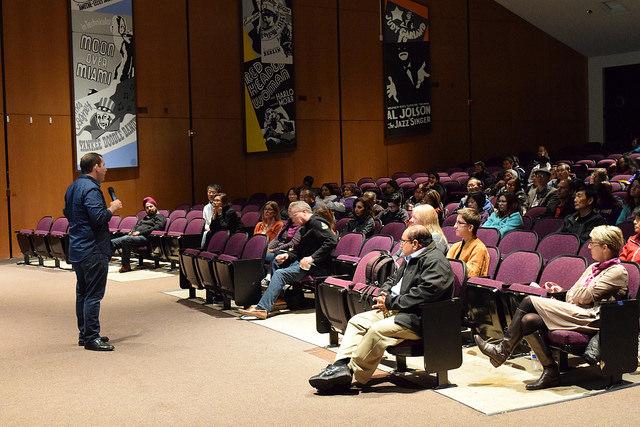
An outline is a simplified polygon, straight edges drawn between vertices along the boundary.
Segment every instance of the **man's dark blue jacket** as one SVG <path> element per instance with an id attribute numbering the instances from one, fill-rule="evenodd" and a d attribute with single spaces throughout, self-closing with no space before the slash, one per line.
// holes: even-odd
<path id="1" fill-rule="evenodd" d="M 64 214 L 69 221 L 69 257 L 71 263 L 79 263 L 95 252 L 110 258 L 112 254 L 108 224 L 112 216 L 112 212 L 108 210 L 98 181 L 87 175 L 82 175 L 68 187 L 65 196 L 65 203 Z"/>

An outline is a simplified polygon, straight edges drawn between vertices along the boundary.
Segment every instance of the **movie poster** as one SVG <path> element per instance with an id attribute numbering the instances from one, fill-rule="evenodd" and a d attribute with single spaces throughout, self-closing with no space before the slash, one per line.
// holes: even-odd
<path id="1" fill-rule="evenodd" d="M 97 152 L 103 156 L 108 168 L 138 167 L 135 83 L 135 49 L 133 33 L 132 0 L 70 0 L 72 33 L 71 37 L 73 58 L 72 63 L 72 71 L 74 86 L 74 102 L 76 166 L 79 170 L 80 157 L 89 152 Z"/>
<path id="2" fill-rule="evenodd" d="M 245 133 L 247 153 L 290 150 L 296 147 L 295 107 L 293 49 L 292 0 L 242 0 L 243 54 L 243 70 L 245 114 Z"/>
<path id="3" fill-rule="evenodd" d="M 431 70 L 428 11 L 427 7 L 410 0 L 384 0 L 384 11 L 382 19 L 385 99 L 384 106 L 386 136 L 396 136 L 429 131 L 431 124 Z"/>

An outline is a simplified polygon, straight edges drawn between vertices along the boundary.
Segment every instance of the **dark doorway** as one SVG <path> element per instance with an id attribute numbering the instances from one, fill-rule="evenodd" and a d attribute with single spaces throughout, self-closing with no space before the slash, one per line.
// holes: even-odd
<path id="1" fill-rule="evenodd" d="M 631 140 L 634 136 L 640 136 L 640 64 L 604 68 L 604 122 L 605 146 L 610 150 L 629 151 Z"/>

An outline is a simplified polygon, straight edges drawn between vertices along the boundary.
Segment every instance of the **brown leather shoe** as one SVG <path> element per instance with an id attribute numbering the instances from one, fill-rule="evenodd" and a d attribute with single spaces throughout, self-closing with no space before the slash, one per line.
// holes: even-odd
<path id="1" fill-rule="evenodd" d="M 132 271 L 131 265 L 129 264 L 123 264 L 119 270 L 119 273 L 124 273 Z"/>
<path id="2" fill-rule="evenodd" d="M 285 300 L 283 299 L 279 299 L 275 301 L 273 305 L 273 310 L 276 311 L 283 310 L 287 309 L 287 304 Z"/>

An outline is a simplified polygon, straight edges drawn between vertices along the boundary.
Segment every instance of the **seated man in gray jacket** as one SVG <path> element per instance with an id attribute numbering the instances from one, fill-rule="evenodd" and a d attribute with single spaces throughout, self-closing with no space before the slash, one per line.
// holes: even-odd
<path id="1" fill-rule="evenodd" d="M 387 347 L 396 345 L 406 339 L 420 339 L 421 329 L 421 315 L 420 304 L 445 300 L 451 298 L 454 277 L 448 261 L 442 252 L 437 249 L 428 230 L 423 225 L 412 225 L 405 230 L 402 237 L 402 250 L 405 261 L 400 268 L 389 277 L 381 287 L 381 291 L 372 310 L 354 316 L 350 319 L 334 362 L 317 375 L 309 379 L 310 385 L 322 392 L 349 387 L 354 379 L 360 384 L 367 383 L 376 369 Z"/>
<path id="2" fill-rule="evenodd" d="M 134 228 L 127 235 L 115 238 L 111 240 L 112 250 L 122 248 L 122 256 L 120 273 L 131 271 L 130 261 L 131 251 L 132 247 L 143 246 L 149 243 L 147 239 L 151 232 L 157 230 L 163 230 L 165 226 L 166 220 L 163 216 L 157 213 L 157 202 L 151 197 L 147 197 L 143 199 L 143 205 L 147 215 L 138 221 Z"/>

